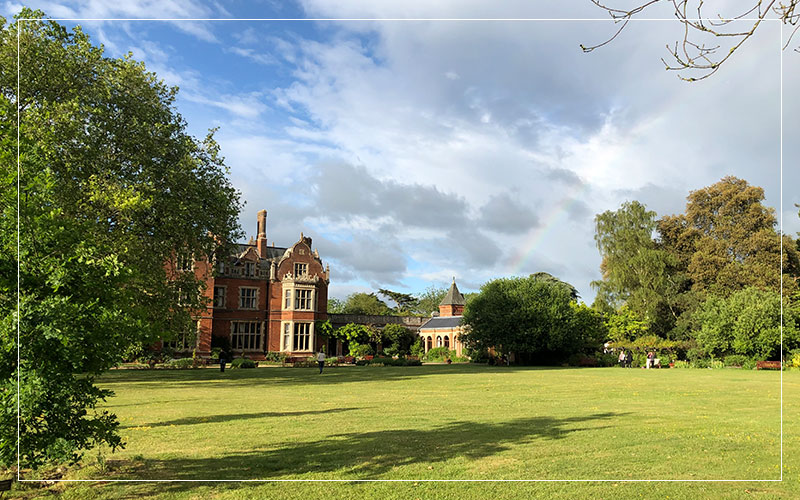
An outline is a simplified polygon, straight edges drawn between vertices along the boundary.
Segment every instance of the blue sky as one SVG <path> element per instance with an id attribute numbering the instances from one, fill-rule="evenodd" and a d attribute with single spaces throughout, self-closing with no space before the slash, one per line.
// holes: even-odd
<path id="1" fill-rule="evenodd" d="M 384 288 L 416 293 L 431 285 L 444 287 L 454 275 L 463 291 L 473 291 L 490 278 L 546 271 L 574 284 L 588 303 L 595 296 L 588 283 L 599 278 L 600 257 L 593 242 L 593 216 L 636 198 L 661 215 L 682 212 L 688 191 L 708 186 L 726 175 L 736 175 L 765 188 L 769 206 L 780 207 L 780 58 L 784 58 L 784 88 L 798 88 L 800 54 L 778 51 L 779 24 L 768 24 L 711 79 L 690 85 L 663 69 L 664 46 L 681 38 L 681 26 L 671 22 L 635 22 L 611 45 L 584 55 L 578 44 L 593 44 L 613 34 L 614 25 L 603 21 L 496 22 L 442 21 L 295 22 L 291 21 L 127 21 L 77 21 L 113 57 L 130 52 L 169 84 L 181 87 L 177 106 L 196 137 L 214 126 L 233 181 L 247 203 L 240 220 L 248 235 L 254 235 L 256 211 L 268 209 L 268 239 L 286 247 L 306 233 L 332 268 L 332 296 Z M 55 18 L 298 18 L 477 17 L 606 18 L 589 2 L 507 2 L 495 7 L 482 2 L 340 2 L 305 0 L 298 2 L 70 2 L 28 2 Z M 784 149 L 784 230 L 794 235 L 800 228 L 797 215 L 798 147 L 787 140 Z M 800 98 L 787 92 L 783 102 L 785 137 L 796 137 Z M 10 1 L 2 4 L 3 15 L 10 16 L 21 7 Z M 653 11 L 650 16 L 669 17 L 669 11 Z"/>

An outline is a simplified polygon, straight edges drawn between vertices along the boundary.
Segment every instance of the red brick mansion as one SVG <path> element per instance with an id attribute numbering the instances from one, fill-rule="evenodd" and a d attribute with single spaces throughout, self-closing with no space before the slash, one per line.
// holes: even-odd
<path id="1" fill-rule="evenodd" d="M 197 316 L 197 355 L 206 357 L 211 353 L 212 337 L 228 338 L 233 353 L 256 359 L 262 358 L 268 351 L 278 351 L 290 354 L 309 354 L 325 343 L 315 335 L 314 321 L 326 319 L 329 278 L 329 268 L 324 266 L 317 251 L 312 249 L 312 239 L 301 235 L 300 239 L 289 247 L 278 247 L 268 244 L 266 232 L 267 212 L 261 209 L 257 216 L 258 226 L 256 239 L 244 244 L 238 244 L 233 255 L 215 262 L 195 262 L 192 268 L 196 275 L 207 282 L 206 293 L 210 305 Z"/>

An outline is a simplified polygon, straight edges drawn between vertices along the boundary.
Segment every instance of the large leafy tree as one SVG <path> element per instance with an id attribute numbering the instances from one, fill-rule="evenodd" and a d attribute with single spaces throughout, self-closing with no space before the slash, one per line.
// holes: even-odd
<path id="1" fill-rule="evenodd" d="M 378 293 L 391 300 L 396 304 L 394 311 L 399 315 L 408 315 L 413 313 L 417 307 L 418 301 L 413 295 L 386 289 L 379 289 Z"/>
<path id="2" fill-rule="evenodd" d="M 375 293 L 369 293 L 357 292 L 348 296 L 341 309 L 341 313 L 346 314 L 371 315 L 386 315 L 391 314 L 391 310 L 386 303 L 379 299 Z"/>
<path id="3" fill-rule="evenodd" d="M 525 278 L 507 278 L 490 281 L 482 286 L 479 294 L 469 301 L 464 312 L 464 323 L 469 327 L 462 338 L 469 348 L 477 350 L 492 348 L 504 353 L 514 352 L 530 362 L 549 363 L 559 361 L 572 354 L 596 349 L 605 337 L 602 316 L 585 306 L 577 306 L 572 297 L 569 288 L 556 281 L 529 276 Z"/>
<path id="4" fill-rule="evenodd" d="M 654 330 L 664 334 L 671 329 L 678 314 L 675 308 L 675 297 L 681 288 L 683 281 L 675 271 L 677 262 L 673 255 L 661 249 L 653 237 L 656 227 L 656 214 L 637 201 L 625 202 L 617 211 L 607 211 L 595 217 L 596 229 L 595 240 L 602 256 L 601 269 L 603 279 L 592 283 L 602 301 L 616 308 L 624 304 L 640 318 L 652 324 Z"/>
<path id="5" fill-rule="evenodd" d="M 416 313 L 425 316 L 429 316 L 433 313 L 439 311 L 439 305 L 442 301 L 447 293 L 448 289 L 441 287 L 430 286 L 417 296 L 418 302 L 416 306 Z"/>
<path id="6" fill-rule="evenodd" d="M 414 331 L 399 324 L 387 324 L 382 331 L 382 341 L 384 350 L 389 354 L 400 354 L 402 355 L 409 354 L 411 347 L 420 337 Z"/>
<path id="7" fill-rule="evenodd" d="M 687 198 L 685 214 L 662 218 L 658 224 L 663 248 L 677 258 L 691 283 L 691 289 L 704 297 L 710 295 L 728 296 L 737 291 L 751 286 L 764 290 L 780 290 L 781 274 L 784 274 L 784 291 L 787 296 L 797 289 L 794 279 L 800 270 L 795 242 L 788 235 L 780 236 L 775 229 L 776 221 L 773 208 L 763 206 L 764 192 L 762 188 L 749 185 L 745 180 L 729 176 L 712 185 L 692 192 Z M 781 255 L 781 236 L 785 252 Z"/>
<path id="8" fill-rule="evenodd" d="M 36 21 L 0 22 L 0 129 L 2 133 L 0 245 L 0 322 L 2 393 L 0 463 L 15 464 L 18 452 L 22 466 L 37 466 L 50 459 L 77 459 L 85 448 L 101 443 L 120 447 L 116 417 L 95 407 L 112 392 L 96 387 L 96 377 L 121 361 L 129 347 L 191 328 L 190 309 L 200 305 L 201 282 L 192 272 L 176 273 L 173 265 L 177 254 L 208 259 L 227 241 L 238 239 L 239 194 L 230 184 L 219 149 L 210 134 L 201 142 L 186 134 L 186 124 L 173 105 L 177 89 L 166 86 L 134 59 L 108 59 L 78 27 L 70 32 L 58 23 L 42 19 L 43 14 L 25 9 L 19 18 L 40 18 Z M 17 111 L 19 115 L 19 176 L 16 159 Z M 20 441 L 16 439 L 18 394 Z M 17 56 L 20 82 L 17 93 Z"/>

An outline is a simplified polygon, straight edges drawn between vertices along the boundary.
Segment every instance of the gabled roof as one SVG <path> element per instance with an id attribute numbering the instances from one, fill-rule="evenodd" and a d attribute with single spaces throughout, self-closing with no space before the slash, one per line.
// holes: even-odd
<path id="1" fill-rule="evenodd" d="M 463 316 L 446 316 L 444 317 L 433 317 L 420 326 L 420 330 L 425 329 L 451 329 L 460 326 L 462 321 Z"/>
<path id="2" fill-rule="evenodd" d="M 459 291 L 457 287 L 454 279 L 449 290 L 440 304 L 441 306 L 450 305 L 465 305 L 465 300 L 463 296 Z"/>
<path id="3" fill-rule="evenodd" d="M 263 260 L 267 260 L 278 259 L 283 256 L 283 255 L 287 249 L 286 247 L 281 247 L 269 246 L 266 249 L 265 255 L 259 257 Z M 235 250 L 236 254 L 233 256 L 238 260 L 250 249 L 257 250 L 257 246 L 248 244 L 238 243 L 240 244 L 236 244 Z"/>

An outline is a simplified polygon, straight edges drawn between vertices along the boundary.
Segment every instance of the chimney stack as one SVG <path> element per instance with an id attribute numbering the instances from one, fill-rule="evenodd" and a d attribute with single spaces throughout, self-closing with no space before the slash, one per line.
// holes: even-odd
<path id="1" fill-rule="evenodd" d="M 259 254 L 261 258 L 266 258 L 267 243 L 266 228 L 267 210 L 260 210 L 257 215 L 258 226 L 257 229 L 257 249 Z"/>

